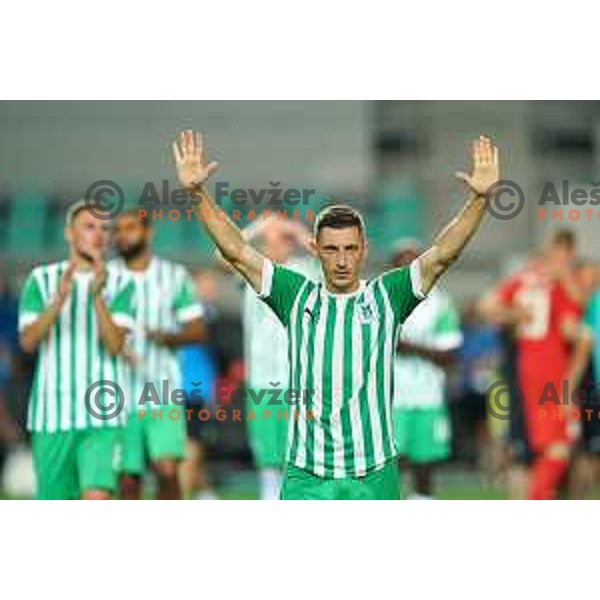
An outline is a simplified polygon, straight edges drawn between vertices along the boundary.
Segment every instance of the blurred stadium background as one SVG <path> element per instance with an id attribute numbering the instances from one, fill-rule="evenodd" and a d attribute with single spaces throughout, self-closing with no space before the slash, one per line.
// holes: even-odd
<path id="1" fill-rule="evenodd" d="M 528 198 L 537 199 L 545 182 L 567 179 L 584 187 L 600 178 L 600 102 L 453 102 L 431 101 L 339 102 L 240 102 L 0 102 L 0 470 L 15 448 L 26 448 L 27 436 L 22 430 L 33 363 L 19 352 L 16 335 L 16 303 L 23 278 L 35 262 L 64 257 L 63 226 L 65 205 L 81 197 L 92 182 L 103 179 L 116 181 L 134 203 L 148 182 L 168 180 L 172 189 L 176 187 L 170 156 L 170 143 L 177 131 L 192 127 L 205 132 L 211 157 L 222 163 L 217 179 L 241 188 L 268 188 L 271 182 L 280 182 L 280 188 L 316 188 L 310 207 L 317 210 L 324 198 L 345 199 L 364 211 L 371 243 L 370 271 L 382 269 L 396 240 L 408 236 L 427 240 L 452 216 L 464 199 L 464 191 L 452 176 L 455 170 L 465 166 L 468 142 L 482 132 L 492 134 L 501 150 L 504 177 L 519 183 Z M 489 220 L 446 280 L 446 288 L 463 308 L 510 270 L 525 255 L 540 245 L 552 222 L 537 220 L 537 205 L 532 201 L 514 221 Z M 219 335 L 213 342 L 221 376 L 239 383 L 243 379 L 240 292 L 234 281 L 214 270 L 211 244 L 194 223 L 165 220 L 156 224 L 158 252 L 198 270 L 214 272 Z M 460 403 L 465 391 L 458 375 L 452 378 L 449 400 L 456 431 L 452 460 L 439 472 L 439 497 L 504 497 L 505 491 L 495 469 L 484 462 L 475 423 L 464 427 Z M 209 476 L 222 497 L 256 497 L 256 486 L 243 423 L 210 423 L 207 432 Z M 596 222 L 561 223 L 575 228 L 582 255 L 597 256 L 600 251 Z M 502 438 L 504 423 L 483 423 L 490 433 L 489 445 Z"/>

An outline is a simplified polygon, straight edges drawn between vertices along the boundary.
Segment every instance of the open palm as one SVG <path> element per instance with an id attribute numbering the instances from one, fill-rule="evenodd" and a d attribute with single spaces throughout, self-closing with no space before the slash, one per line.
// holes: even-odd
<path id="1" fill-rule="evenodd" d="M 487 137 L 482 135 L 472 145 L 472 159 L 473 167 L 471 173 L 459 172 L 455 176 L 469 186 L 478 195 L 485 195 L 491 186 L 499 180 L 500 174 L 499 165 L 498 148 L 492 145 L 491 140 Z"/>
<path id="2" fill-rule="evenodd" d="M 205 160 L 202 134 L 188 130 L 180 133 L 178 140 L 173 143 L 173 153 L 178 177 L 180 185 L 185 189 L 192 189 L 202 184 L 215 172 L 218 167 L 218 162 L 213 162 L 209 163 Z"/>

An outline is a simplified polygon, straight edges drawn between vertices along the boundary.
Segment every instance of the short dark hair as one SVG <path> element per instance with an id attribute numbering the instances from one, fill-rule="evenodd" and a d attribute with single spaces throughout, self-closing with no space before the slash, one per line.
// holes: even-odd
<path id="1" fill-rule="evenodd" d="M 117 216 L 130 216 L 135 218 L 140 221 L 145 229 L 151 229 L 153 226 L 153 221 L 148 214 L 148 211 L 143 211 L 146 213 L 141 216 L 140 217 L 139 210 L 134 208 L 124 210 Z"/>
<path id="2" fill-rule="evenodd" d="M 563 246 L 570 250 L 574 250 L 576 245 L 576 236 L 573 230 L 566 228 L 559 228 L 552 232 L 550 240 L 553 245 Z"/>
<path id="3" fill-rule="evenodd" d="M 314 227 L 314 235 L 316 239 L 323 228 L 328 227 L 336 229 L 340 229 L 352 227 L 357 227 L 364 236 L 365 226 L 363 218 L 358 211 L 347 205 L 339 204 L 335 204 L 325 208 L 316 216 Z"/>

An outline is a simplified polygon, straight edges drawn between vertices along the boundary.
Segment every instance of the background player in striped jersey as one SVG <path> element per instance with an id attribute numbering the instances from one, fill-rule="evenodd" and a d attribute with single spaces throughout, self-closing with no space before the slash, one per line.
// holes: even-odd
<path id="1" fill-rule="evenodd" d="M 133 284 L 124 273 L 102 261 L 109 243 L 109 221 L 97 217 L 82 200 L 71 207 L 66 216 L 65 236 L 70 248 L 70 259 L 36 267 L 28 277 L 21 295 L 19 314 L 19 326 L 21 345 L 26 352 L 38 352 L 35 380 L 32 387 L 27 426 L 32 433 L 32 444 L 39 499 L 108 499 L 116 487 L 115 464 L 123 415 L 118 409 L 125 402 L 126 388 L 125 362 L 119 356 L 124 346 L 127 330 L 134 326 Z M 89 387 L 102 380 L 108 381 L 104 388 L 108 394 L 115 395 L 110 382 L 118 383 L 122 391 L 117 400 L 104 400 L 90 396 L 93 413 L 86 406 L 86 393 Z"/>
<path id="2" fill-rule="evenodd" d="M 314 250 L 321 264 L 325 284 L 313 281 L 265 258 L 248 243 L 232 221 L 224 217 L 202 185 L 219 165 L 205 162 L 201 135 L 186 130 L 172 148 L 181 186 L 202 200 L 203 224 L 223 255 L 274 311 L 288 330 L 291 371 L 290 387 L 299 397 L 300 418 L 292 422 L 287 467 L 282 493 L 283 499 L 399 499 L 399 488 L 391 410 L 393 380 L 392 369 L 394 348 L 400 326 L 438 279 L 457 258 L 478 227 L 485 212 L 485 193 L 499 179 L 498 150 L 483 136 L 472 145 L 473 172 L 456 174 L 471 190 L 470 197 L 461 211 L 436 238 L 432 246 L 408 267 L 390 271 L 366 282 L 359 278 L 368 252 L 362 216 L 348 206 L 334 206 L 322 212 L 315 224 Z"/>
<path id="3" fill-rule="evenodd" d="M 289 383 L 289 364 L 287 352 L 287 333 L 274 312 L 260 300 L 249 285 L 245 285 L 243 315 L 245 357 L 248 387 L 260 396 L 260 390 L 270 389 L 271 382 L 279 382 L 285 393 Z M 260 488 L 260 499 L 273 500 L 280 498 L 281 475 L 284 464 L 289 420 L 277 417 L 278 408 L 283 412 L 288 406 L 257 405 L 251 395 L 247 393 L 247 410 L 253 410 L 258 418 L 248 420 L 248 434 L 255 464 L 259 474 Z M 310 271 L 308 260 L 292 260 L 292 253 L 299 248 L 309 249 L 309 232 L 299 222 L 279 220 L 273 218 L 260 221 L 244 230 L 244 236 L 249 242 L 257 243 L 265 257 L 278 264 L 284 264 L 300 273 Z"/>
<path id="4" fill-rule="evenodd" d="M 141 478 L 149 463 L 158 480 L 158 499 L 179 499 L 181 495 L 178 473 L 178 462 L 184 458 L 187 424 L 185 406 L 172 404 L 170 398 L 163 398 L 163 381 L 167 381 L 169 393 L 182 388 L 180 362 L 176 349 L 183 345 L 202 340 L 205 334 L 202 319 L 203 310 L 196 298 L 191 277 L 184 266 L 155 256 L 151 250 L 152 230 L 150 219 L 138 217 L 136 211 L 122 213 L 115 221 L 115 242 L 120 258 L 113 261 L 114 266 L 127 272 L 135 284 L 137 310 L 134 333 L 127 349 L 132 369 L 132 396 L 134 400 L 124 434 L 121 491 L 124 499 L 138 499 L 141 493 Z M 170 417 L 168 412 L 175 409 L 180 418 Z M 143 396 L 144 403 L 138 403 Z"/>
<path id="5" fill-rule="evenodd" d="M 451 437 L 450 420 L 446 404 L 447 370 L 453 363 L 463 340 L 458 313 L 448 293 L 436 285 L 417 309 L 412 313 L 403 326 L 395 360 L 394 417 L 396 447 L 400 457 L 408 462 L 413 476 L 413 499 L 431 499 L 433 492 L 433 470 L 435 463 L 449 459 Z M 396 268 L 410 265 L 423 250 L 417 240 L 403 240 L 397 246 L 391 263 Z"/>

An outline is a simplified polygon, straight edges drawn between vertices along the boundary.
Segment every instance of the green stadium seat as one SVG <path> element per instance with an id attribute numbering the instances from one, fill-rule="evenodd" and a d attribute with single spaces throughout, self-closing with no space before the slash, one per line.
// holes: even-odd
<path id="1" fill-rule="evenodd" d="M 155 232 L 154 239 L 154 243 L 157 253 L 169 257 L 175 258 L 180 255 L 184 245 L 185 234 L 184 227 L 188 227 L 191 225 L 185 220 L 181 220 L 177 221 L 168 219 L 166 210 L 162 220 L 158 220 L 153 221 L 153 225 Z M 184 214 L 181 218 L 186 218 Z"/>
<path id="2" fill-rule="evenodd" d="M 7 249 L 10 253 L 18 255 L 34 255 L 38 257 L 42 255 L 45 243 L 45 232 L 48 202 L 46 198 L 40 195 L 30 194 L 22 194 L 12 197 L 9 213 L 9 221 Z"/>
<path id="3" fill-rule="evenodd" d="M 367 223 L 369 231 L 376 234 L 371 236 L 376 254 L 384 256 L 388 255 L 390 250 L 398 239 L 408 237 L 421 237 L 423 229 L 423 212 L 424 200 L 418 196 L 411 186 L 399 182 L 386 184 L 379 189 L 373 211 L 368 218 Z"/>
<path id="4" fill-rule="evenodd" d="M 64 204 L 56 203 L 50 210 L 47 217 L 46 234 L 46 243 L 48 252 L 54 256 L 58 256 L 65 255 L 68 251 L 64 235 L 65 218 L 68 204 Z"/>

